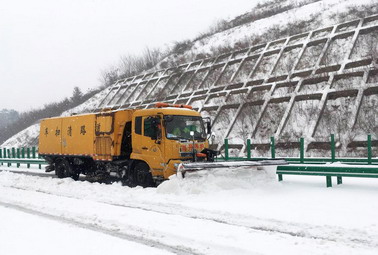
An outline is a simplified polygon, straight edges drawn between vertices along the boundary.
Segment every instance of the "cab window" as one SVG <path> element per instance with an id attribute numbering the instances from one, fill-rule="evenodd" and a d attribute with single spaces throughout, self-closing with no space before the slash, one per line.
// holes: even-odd
<path id="1" fill-rule="evenodd" d="M 135 120 L 135 132 L 136 134 L 140 134 L 141 136 L 142 132 L 142 117 L 136 117 Z"/>
<path id="2" fill-rule="evenodd" d="M 152 118 L 145 118 L 144 121 L 144 136 L 150 137 L 154 137 L 155 132 L 152 127 Z"/>

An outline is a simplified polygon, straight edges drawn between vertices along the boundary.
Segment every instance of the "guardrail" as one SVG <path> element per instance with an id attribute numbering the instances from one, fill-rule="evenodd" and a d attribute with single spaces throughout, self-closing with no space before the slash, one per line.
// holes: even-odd
<path id="1" fill-rule="evenodd" d="M 366 143 L 367 147 L 366 156 L 365 158 L 361 157 L 356 158 L 340 157 L 336 158 L 336 147 L 334 134 L 330 134 L 330 157 L 305 157 L 304 142 L 304 138 L 299 139 L 300 146 L 299 151 L 299 157 L 282 157 L 290 163 L 301 164 L 320 164 L 337 162 L 341 162 L 346 164 L 369 165 L 378 165 L 378 158 L 373 158 L 372 153 L 372 144 L 371 135 L 367 135 L 367 139 Z M 256 160 L 267 159 L 269 158 L 257 157 L 252 157 L 252 151 L 251 140 L 247 138 L 246 149 L 246 157 L 230 157 L 229 152 L 228 139 L 224 139 L 224 156 L 216 160 L 222 161 L 235 160 Z M 274 137 L 271 137 L 270 150 L 271 158 L 276 158 L 276 148 L 275 141 Z"/>
<path id="2" fill-rule="evenodd" d="M 37 152 L 37 148 L 36 147 L 26 148 L 25 147 L 21 148 L 17 148 L 11 147 L 13 148 L 6 148 L 0 149 L 0 159 L 13 158 L 19 158 L 17 159 L 24 158 L 22 159 L 26 158 L 30 159 L 31 158 L 35 159 L 40 157 L 39 156 Z"/>
<path id="3" fill-rule="evenodd" d="M 7 164 L 8 168 L 12 166 L 12 164 L 16 164 L 17 168 L 19 168 L 21 164 L 26 164 L 27 168 L 30 168 L 30 165 L 38 165 L 40 170 L 42 167 L 42 165 L 44 165 L 48 164 L 45 160 L 41 159 L 4 159 L 0 159 L 0 164 L 2 165 Z"/>
<path id="4" fill-rule="evenodd" d="M 336 158 L 336 149 L 335 138 L 333 134 L 330 135 L 330 157 L 315 157 L 305 158 L 304 142 L 304 138 L 300 138 L 300 144 L 299 157 L 289 157 L 283 158 L 289 162 L 289 165 L 282 166 L 278 166 L 276 172 L 279 181 L 283 181 L 283 175 L 299 175 L 322 176 L 326 176 L 326 187 L 332 187 L 332 176 L 337 178 L 337 184 L 342 184 L 342 177 L 353 177 L 378 178 L 378 158 L 373 158 L 372 153 L 372 144 L 371 135 L 367 136 L 366 146 L 367 148 L 365 158 L 345 158 L 347 157 Z M 254 160 L 269 159 L 267 158 L 254 158 L 251 156 L 252 152 L 251 147 L 251 140 L 247 139 L 246 153 L 247 157 L 230 157 L 229 154 L 228 140 L 226 138 L 224 144 L 224 157 L 216 160 L 220 161 L 225 160 Z M 274 137 L 271 137 L 270 150 L 271 158 L 276 158 L 276 149 Z M 326 165 L 326 163 L 335 163 L 336 161 L 347 165 L 346 166 L 334 165 Z"/>
<path id="5" fill-rule="evenodd" d="M 301 175 L 326 176 L 326 187 L 332 187 L 332 181 L 331 177 L 333 176 L 337 177 L 337 184 L 342 184 L 342 177 L 353 177 L 374 178 L 378 178 L 378 167 L 374 166 L 364 166 L 366 167 L 356 166 L 312 166 L 287 165 L 283 166 L 278 166 L 276 172 L 279 181 L 283 181 L 283 175 Z"/>
<path id="6" fill-rule="evenodd" d="M 30 168 L 31 165 L 38 165 L 41 170 L 42 166 L 48 164 L 45 160 L 40 158 L 37 152 L 37 148 L 36 147 L 32 147 L 30 148 L 6 148 L 0 149 L 0 164 L 2 165 L 6 164 L 9 168 L 13 165 L 11 164 L 16 164 L 17 168 L 19 168 L 21 164 L 26 164 L 27 168 Z"/>

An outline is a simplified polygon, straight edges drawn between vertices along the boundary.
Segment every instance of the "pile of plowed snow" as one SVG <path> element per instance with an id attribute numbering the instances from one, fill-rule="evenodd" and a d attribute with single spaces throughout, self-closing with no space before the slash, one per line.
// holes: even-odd
<path id="1" fill-rule="evenodd" d="M 155 189 L 145 189 L 144 193 L 177 194 L 175 195 L 190 194 L 214 194 L 214 192 L 227 192 L 231 190 L 256 190 L 269 188 L 274 189 L 281 186 L 276 177 L 276 167 L 269 166 L 265 167 L 258 167 L 217 168 L 188 173 L 187 172 L 184 179 L 181 174 L 172 176 L 161 184 Z M 108 185 L 97 183 L 81 182 L 77 182 L 69 178 L 61 179 L 50 177 L 44 177 L 30 176 L 8 172 L 4 169 L 0 174 L 1 179 L 0 184 L 8 186 L 12 186 L 16 185 L 26 189 L 30 188 L 44 190 L 42 189 L 59 191 L 63 194 L 70 193 L 70 189 L 79 189 L 82 196 L 89 196 L 96 190 L 103 190 L 105 194 L 112 190 L 114 194 L 121 193 L 125 194 L 125 189 L 128 190 L 128 194 L 137 193 L 142 189 L 141 187 L 131 188 L 123 186 L 118 182 L 112 185 Z M 11 168 L 12 171 L 26 171 L 23 169 Z M 30 169 L 29 171 L 35 173 L 44 171 L 42 170 L 34 170 Z"/>
<path id="2" fill-rule="evenodd" d="M 252 167 L 246 167 L 240 168 L 223 168 L 204 170 L 190 173 L 186 173 L 185 178 L 180 177 L 180 175 L 172 175 L 169 179 L 158 186 L 157 191 L 159 193 L 174 194 L 198 194 L 219 192 L 237 189 L 259 189 L 263 187 L 271 186 L 272 188 L 281 185 L 276 181 L 275 167 L 264 167 L 260 168 Z"/>

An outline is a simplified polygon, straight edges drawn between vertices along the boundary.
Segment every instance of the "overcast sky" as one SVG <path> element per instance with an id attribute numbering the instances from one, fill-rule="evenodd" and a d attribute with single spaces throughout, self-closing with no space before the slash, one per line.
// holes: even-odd
<path id="1" fill-rule="evenodd" d="M 146 47 L 161 47 L 172 42 L 192 38 L 204 31 L 218 19 L 237 16 L 251 9 L 258 1 L 243 0 L 87 0 L 0 0 L 0 109 L 6 108 L 21 111 L 39 108 L 47 103 L 60 100 L 71 95 L 74 87 L 79 86 L 84 92 L 89 88 L 98 87 L 101 71 L 118 62 L 121 56 L 127 54 L 138 54 Z"/>

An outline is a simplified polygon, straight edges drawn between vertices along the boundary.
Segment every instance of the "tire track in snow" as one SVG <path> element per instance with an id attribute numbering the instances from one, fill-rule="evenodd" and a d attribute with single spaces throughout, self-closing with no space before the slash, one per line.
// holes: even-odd
<path id="1" fill-rule="evenodd" d="M 101 233 L 111 236 L 138 243 L 151 247 L 167 251 L 175 254 L 184 255 L 202 255 L 202 253 L 196 252 L 192 249 L 180 246 L 181 247 L 170 246 L 157 241 L 133 235 L 127 234 L 122 232 L 118 232 L 102 227 L 98 225 L 85 223 L 71 219 L 64 218 L 50 214 L 44 213 L 40 211 L 25 207 L 17 204 L 13 204 L 1 201 L 0 202 L 0 206 L 17 210 L 26 213 L 30 214 L 67 224 L 71 224 L 75 226 Z"/>

